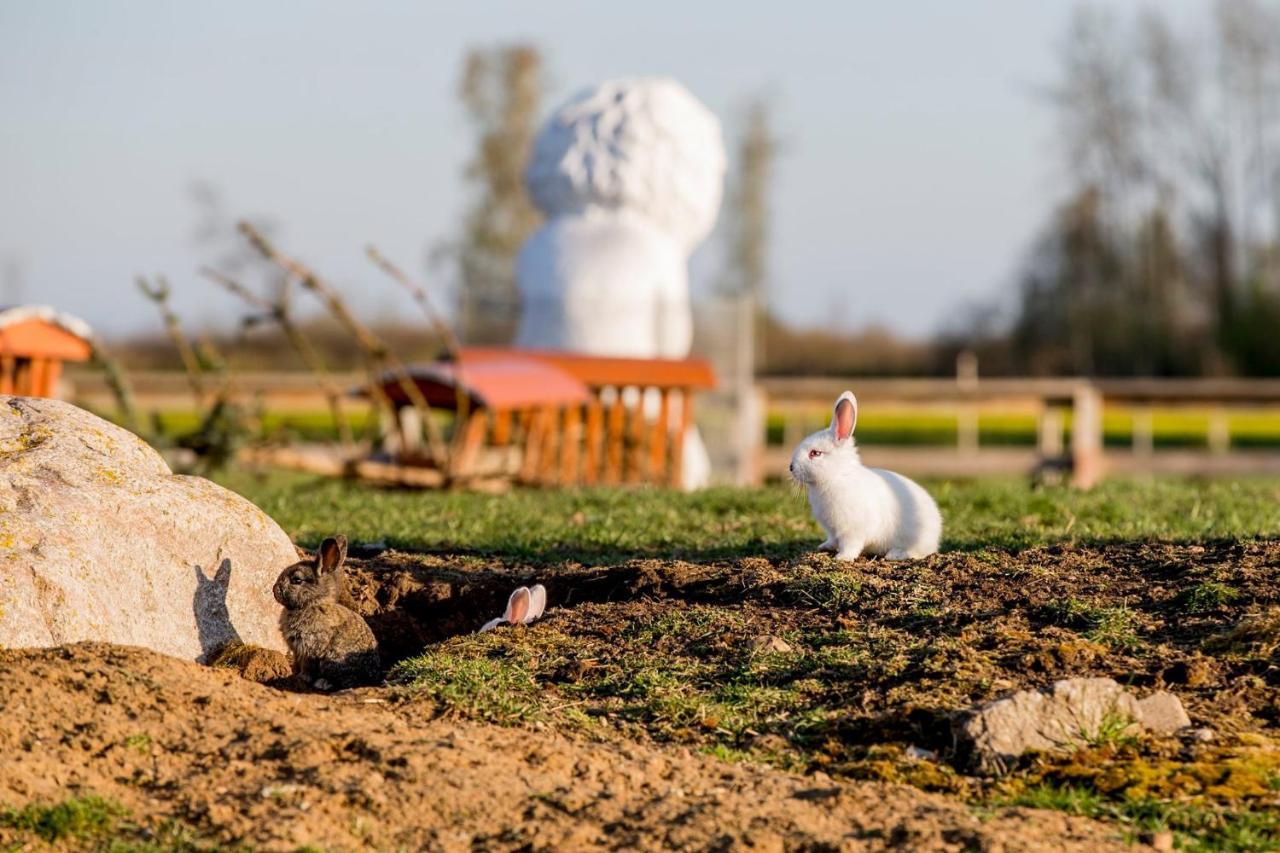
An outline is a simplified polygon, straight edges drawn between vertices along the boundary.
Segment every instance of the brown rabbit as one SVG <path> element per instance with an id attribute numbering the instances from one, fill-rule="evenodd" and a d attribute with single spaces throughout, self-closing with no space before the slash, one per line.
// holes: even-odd
<path id="1" fill-rule="evenodd" d="M 323 540 L 314 561 L 301 561 L 285 569 L 278 578 L 273 589 L 274 598 L 284 607 L 280 622 L 282 634 L 293 656 L 294 670 L 308 685 L 322 689 L 338 689 L 377 682 L 380 677 L 380 661 L 375 637 L 362 617 L 343 603 L 351 600 L 346 591 L 342 567 L 347 551 L 347 539 L 341 535 Z"/>

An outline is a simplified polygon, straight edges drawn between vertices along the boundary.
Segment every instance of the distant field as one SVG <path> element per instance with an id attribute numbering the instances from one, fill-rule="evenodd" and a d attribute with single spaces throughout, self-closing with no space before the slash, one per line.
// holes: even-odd
<path id="1" fill-rule="evenodd" d="M 872 444 L 915 445 L 954 445 L 957 440 L 958 417 L 952 413 L 860 412 L 856 433 L 861 441 Z M 1210 412 L 1179 409 L 1152 411 L 1153 440 L 1156 447 L 1205 447 L 1208 442 Z M 990 412 L 979 415 L 979 442 L 985 445 L 1034 446 L 1037 438 L 1037 420 L 1032 414 Z M 1227 418 L 1233 447 L 1280 447 L 1280 412 L 1232 412 Z M 1122 409 L 1108 409 L 1104 414 L 1104 440 L 1107 446 L 1122 447 L 1132 443 L 1134 412 Z M 770 413 L 767 426 L 769 444 L 780 444 L 783 440 L 784 421 L 781 413 Z M 826 426 L 830 413 L 816 410 L 806 424 L 807 431 Z M 1066 411 L 1064 418 L 1066 434 L 1070 435 L 1071 415 Z"/>
<path id="2" fill-rule="evenodd" d="M 868 444 L 903 445 L 955 445 L 957 440 L 957 416 L 949 413 L 891 412 L 861 412 L 857 429 L 859 440 Z M 1203 447 L 1207 445 L 1210 415 L 1208 411 L 1184 410 L 1154 410 L 1152 419 L 1153 439 L 1156 448 Z M 268 412 L 264 419 L 264 432 L 274 436 L 290 436 L 303 441 L 332 441 L 337 435 L 331 415 L 325 410 Z M 990 446 L 1035 446 L 1037 421 L 1031 414 L 991 412 L 979 416 L 979 443 Z M 1280 448 L 1280 411 L 1234 412 L 1226 417 L 1233 446 L 1241 448 Z M 1104 416 L 1104 440 L 1107 446 L 1122 447 L 1132 444 L 1133 412 L 1121 409 L 1108 409 Z M 153 416 L 161 434 L 171 437 L 193 431 L 199 420 L 194 410 L 164 410 Z M 767 418 L 767 442 L 775 445 L 783 443 L 783 416 L 775 411 Z M 369 410 L 353 408 L 350 415 L 353 427 L 359 432 L 367 428 Z M 816 410 L 804 425 L 807 432 L 825 426 L 829 414 Z M 1071 418 L 1069 412 L 1064 414 L 1064 429 L 1069 438 Z"/>

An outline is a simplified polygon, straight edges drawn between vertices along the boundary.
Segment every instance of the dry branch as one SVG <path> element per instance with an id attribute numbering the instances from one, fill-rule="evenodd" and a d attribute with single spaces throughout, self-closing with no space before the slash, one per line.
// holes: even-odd
<path id="1" fill-rule="evenodd" d="M 385 257 L 374 246 L 370 245 L 366 247 L 366 254 L 376 266 L 404 288 L 421 308 L 442 342 L 454 366 L 456 398 L 455 443 L 460 439 L 464 431 L 462 427 L 468 421 L 470 401 L 462 381 L 461 344 L 451 328 L 435 308 L 425 288 L 419 285 L 398 267 Z"/>
<path id="2" fill-rule="evenodd" d="M 277 300 L 271 301 L 255 293 L 230 277 L 213 269 L 205 267 L 200 270 L 201 274 L 222 286 L 278 325 L 288 342 L 317 379 L 326 399 L 339 434 L 340 441 L 344 448 L 350 448 L 354 444 L 353 432 L 346 412 L 342 404 L 342 393 L 334 383 L 320 354 L 294 322 L 289 305 L 287 279 Z"/>
<path id="3" fill-rule="evenodd" d="M 298 279 L 299 283 L 318 297 L 335 319 L 347 329 L 362 350 L 369 378 L 370 390 L 382 403 L 390 407 L 390 402 L 380 387 L 385 374 L 390 374 L 418 413 L 426 429 L 430 454 L 434 463 L 443 469 L 447 467 L 448 454 L 438 425 L 431 416 L 431 407 L 409 374 L 405 366 L 376 335 L 356 318 L 338 293 L 302 263 L 277 251 L 250 223 L 242 221 L 238 226 L 240 231 L 257 251 L 288 274 Z"/>
<path id="4" fill-rule="evenodd" d="M 198 408 L 203 409 L 207 396 L 201 364 L 193 347 L 182 331 L 180 320 L 171 307 L 169 301 L 171 290 L 166 279 L 162 276 L 158 276 L 154 285 L 142 276 L 137 276 L 137 284 L 141 292 L 157 306 L 165 326 L 167 335 L 177 350 L 185 371 Z"/>

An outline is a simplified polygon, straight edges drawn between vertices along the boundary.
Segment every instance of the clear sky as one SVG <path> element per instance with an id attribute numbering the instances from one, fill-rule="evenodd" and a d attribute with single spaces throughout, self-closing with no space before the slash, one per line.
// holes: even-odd
<path id="1" fill-rule="evenodd" d="M 1052 120 L 1036 91 L 1055 77 L 1055 54 L 1074 4 L 1068 0 L 916 0 L 912 2 L 523 2 L 178 2 L 174 0 L 0 0 L 0 261 L 17 268 L 24 300 L 54 303 L 112 334 L 155 328 L 155 315 L 131 283 L 137 272 L 169 274 L 181 308 L 199 323 L 233 316 L 235 304 L 193 273 L 211 252 L 195 240 L 199 215 L 188 188 L 198 180 L 216 187 L 231 213 L 265 217 L 277 223 L 279 243 L 337 281 L 371 318 L 411 309 L 363 258 L 368 241 L 421 276 L 426 250 L 456 233 L 468 192 L 460 177 L 473 140 L 455 95 L 465 49 L 519 39 L 539 45 L 550 68 L 550 105 L 589 83 L 617 75 L 656 74 L 678 77 L 735 131 L 748 97 L 763 92 L 772 102 L 784 148 L 776 183 L 772 273 L 774 306 L 792 321 L 856 328 L 877 322 L 915 336 L 938 328 L 967 300 L 1007 289 L 1019 256 L 1058 194 Z M 1161 3 L 1191 21 L 1206 17 L 1207 0 Z M 695 281 L 704 286 L 717 267 L 713 250 L 694 258 Z"/>

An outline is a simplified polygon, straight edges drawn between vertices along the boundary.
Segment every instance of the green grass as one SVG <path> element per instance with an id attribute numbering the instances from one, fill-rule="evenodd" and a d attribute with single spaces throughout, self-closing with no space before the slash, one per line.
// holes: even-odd
<path id="1" fill-rule="evenodd" d="M 518 490 L 499 496 L 469 493 L 391 490 L 291 473 L 255 474 L 235 470 L 218 476 L 221 482 L 267 510 L 300 544 L 314 546 L 326 535 L 343 531 L 355 542 L 380 542 L 405 550 L 467 552 L 552 561 L 569 559 L 610 563 L 641 555 L 698 560 L 738 556 L 790 556 L 813 548 L 821 538 L 802 493 L 784 485 L 749 490 L 718 488 L 687 494 L 651 489 Z M 1280 536 L 1280 481 L 1269 479 L 1226 481 L 1108 481 L 1087 493 L 1064 487 L 1035 489 L 1017 478 L 926 482 L 940 504 L 945 522 L 943 549 L 975 551 L 991 548 L 1023 548 L 1062 542 L 1088 543 L 1141 540 L 1196 541 Z"/>
<path id="2" fill-rule="evenodd" d="M 1180 602 L 1190 614 L 1199 614 L 1211 612 L 1225 605 L 1229 605 L 1237 601 L 1240 597 L 1240 591 L 1224 583 L 1216 581 L 1206 581 L 1189 590 L 1180 598 Z"/>
<path id="3" fill-rule="evenodd" d="M 0 825 L 17 831 L 34 835 L 49 843 L 73 839 L 87 841 L 102 838 L 114 832 L 125 814 L 125 810 L 115 802 L 96 796 L 70 798 L 50 805 L 30 804 L 20 809 L 10 809 L 0 813 Z"/>
<path id="4" fill-rule="evenodd" d="M 1015 796 L 994 801 L 996 805 L 1053 809 L 1080 816 L 1111 821 L 1130 828 L 1132 835 L 1167 830 L 1174 832 L 1178 849 L 1188 851 L 1250 851 L 1276 849 L 1276 839 L 1280 834 L 1280 814 L 1268 810 L 1246 811 L 1226 811 L 1192 803 L 1174 803 L 1148 798 L 1111 799 L 1086 786 L 1044 784 L 1026 788 Z"/>
<path id="5" fill-rule="evenodd" d="M 1114 649 L 1132 649 L 1140 644 L 1134 612 L 1126 607 L 1095 607 L 1073 598 L 1050 607 L 1050 614 L 1054 622 L 1065 627 L 1081 630 L 1085 638 Z"/>
<path id="6" fill-rule="evenodd" d="M 172 820 L 161 821 L 147 830 L 134 820 L 127 809 L 113 800 L 94 795 L 73 796 L 54 803 L 30 803 L 20 808 L 0 809 L 0 829 L 12 830 L 21 838 L 39 840 L 62 849 L 80 849 L 100 851 L 104 853 L 194 853 L 207 850 L 242 850 L 246 848 L 219 845 L 203 840 L 187 826 Z M 18 850 L 29 849 L 29 845 L 20 843 L 5 849 Z"/>

